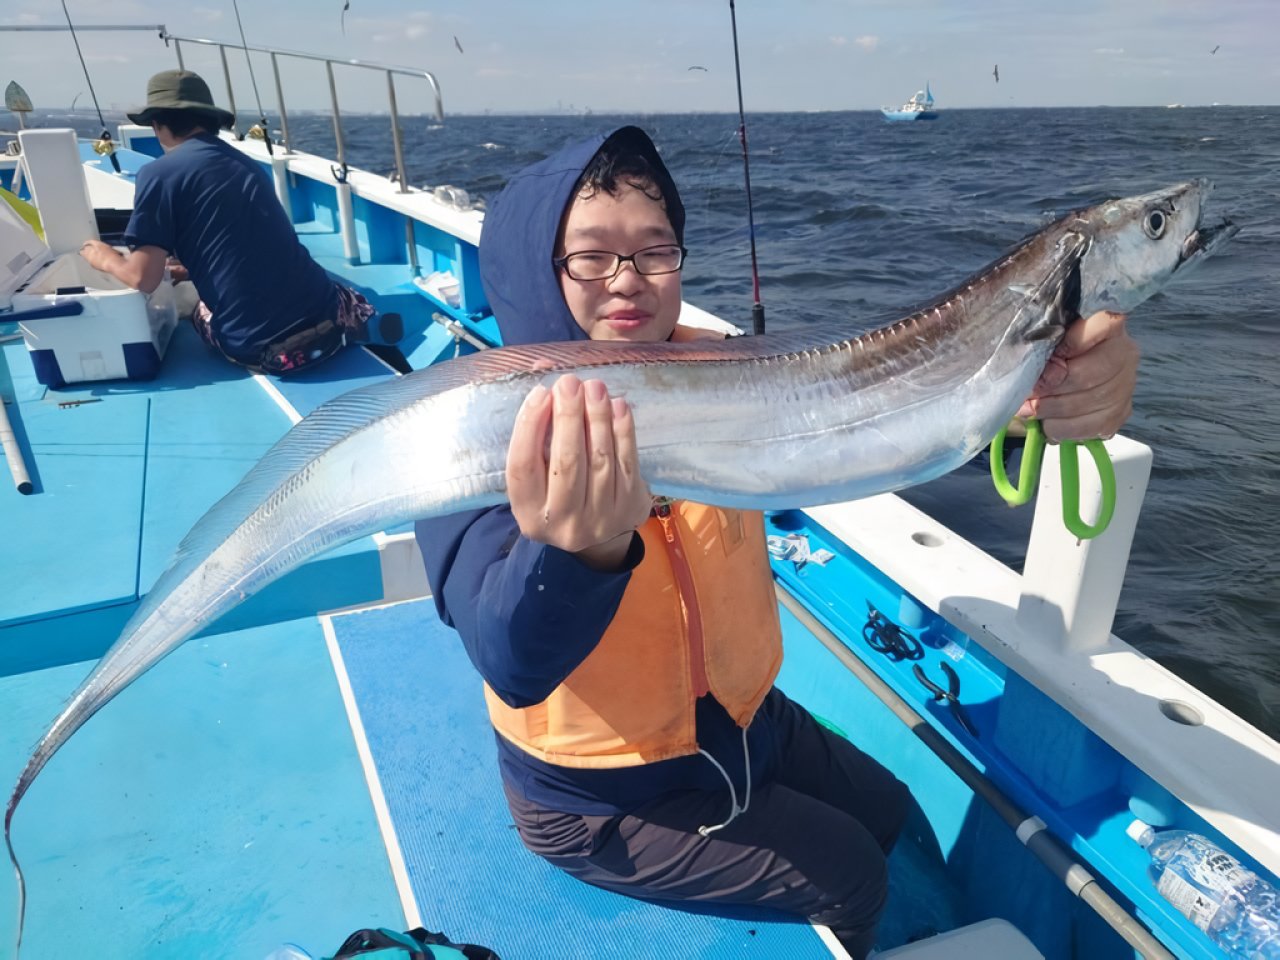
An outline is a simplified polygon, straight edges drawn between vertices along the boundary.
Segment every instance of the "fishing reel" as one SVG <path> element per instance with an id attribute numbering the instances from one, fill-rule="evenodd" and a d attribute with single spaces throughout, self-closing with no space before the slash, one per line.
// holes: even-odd
<path id="1" fill-rule="evenodd" d="M 97 155 L 104 156 L 113 156 L 117 149 L 109 131 L 104 129 L 98 140 L 92 141 L 92 148 Z"/>

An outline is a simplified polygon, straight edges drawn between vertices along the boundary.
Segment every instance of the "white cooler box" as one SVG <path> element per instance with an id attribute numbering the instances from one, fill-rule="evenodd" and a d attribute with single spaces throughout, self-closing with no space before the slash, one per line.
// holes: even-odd
<path id="1" fill-rule="evenodd" d="M 150 296 L 129 288 L 115 278 L 91 268 L 76 251 L 55 256 L 11 207 L 0 201 L 0 320 L 17 320 L 40 383 L 55 388 L 71 383 L 117 379 L 145 380 L 155 378 L 178 319 L 173 286 L 165 279 Z"/>

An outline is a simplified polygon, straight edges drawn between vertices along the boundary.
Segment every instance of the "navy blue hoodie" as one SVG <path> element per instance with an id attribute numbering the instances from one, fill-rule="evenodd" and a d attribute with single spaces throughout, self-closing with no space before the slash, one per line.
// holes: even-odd
<path id="1" fill-rule="evenodd" d="M 523 538 L 508 505 L 418 522 L 415 531 L 440 617 L 458 632 L 474 665 L 502 701 L 519 708 L 542 702 L 593 650 L 613 618 L 633 569 L 643 558 L 643 544 L 637 536 L 623 572 L 595 572 L 565 551 Z M 580 176 L 607 138 L 600 136 L 570 146 L 514 175 L 486 213 L 479 249 L 482 284 L 506 345 L 587 339 L 566 305 L 552 261 L 559 225 Z M 622 813 L 668 790 L 687 789 L 725 790 L 724 780 L 709 761 L 698 755 L 637 767 L 606 770 L 571 769 L 541 762 L 498 737 L 500 767 L 508 789 L 545 808 L 583 814 Z M 697 706 L 698 743 L 736 774 L 733 779 L 741 790 L 743 750 L 740 730 L 712 697 L 704 697 Z M 771 762 L 768 746 L 768 703 L 749 730 L 755 780 Z M 665 174 L 666 169 L 646 133 L 628 126 L 609 136 L 625 137 Z M 683 239 L 684 211 L 678 199 L 667 210 L 679 242 Z"/>

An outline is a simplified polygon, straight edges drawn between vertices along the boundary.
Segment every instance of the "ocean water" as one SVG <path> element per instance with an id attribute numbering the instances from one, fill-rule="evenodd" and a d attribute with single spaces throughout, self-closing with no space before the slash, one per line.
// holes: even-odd
<path id="1" fill-rule="evenodd" d="M 934 123 L 889 124 L 872 112 L 755 114 L 746 118 L 761 292 L 770 331 L 836 320 L 856 329 L 878 326 L 950 287 L 1058 213 L 1111 196 L 1134 194 L 1197 176 L 1215 181 L 1209 216 L 1228 215 L 1243 228 L 1224 252 L 1135 311 L 1129 328 L 1144 352 L 1133 415 L 1123 432 L 1154 448 L 1153 470 L 1114 631 L 1275 738 L 1280 736 L 1280 400 L 1280 106 L 1208 108 L 1105 108 L 944 111 Z M 495 195 L 510 174 L 570 141 L 636 122 L 651 133 L 672 170 L 687 205 L 685 298 L 749 329 L 752 289 L 747 209 L 737 115 L 451 117 L 440 125 L 425 117 L 401 117 L 410 184 L 452 184 L 482 199 Z M 1032 510 L 1005 508 L 984 470 L 968 468 L 908 492 L 906 497 L 1008 564 L 1020 566 Z M 343 136 L 349 164 L 389 174 L 394 165 L 388 117 L 346 117 Z M 290 123 L 294 147 L 333 157 L 334 137 L 328 117 L 297 116 Z"/>

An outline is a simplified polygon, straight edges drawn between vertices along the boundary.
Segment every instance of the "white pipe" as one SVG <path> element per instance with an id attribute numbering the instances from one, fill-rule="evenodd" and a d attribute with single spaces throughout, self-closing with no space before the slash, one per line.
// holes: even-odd
<path id="1" fill-rule="evenodd" d="M 359 248 L 356 236 L 352 199 L 351 186 L 347 183 L 338 183 L 335 188 L 337 193 L 339 222 L 343 244 L 344 254 L 349 263 L 354 264 L 359 263 Z"/>
<path id="2" fill-rule="evenodd" d="M 33 493 L 33 488 L 21 450 L 13 431 L 3 400 L 0 398 L 0 440 L 17 492 L 25 495 Z"/>
<path id="3" fill-rule="evenodd" d="M 288 161 L 286 156 L 272 156 L 271 161 L 272 173 L 277 197 L 291 224 L 293 221 L 293 216 L 288 177 Z"/>

